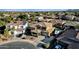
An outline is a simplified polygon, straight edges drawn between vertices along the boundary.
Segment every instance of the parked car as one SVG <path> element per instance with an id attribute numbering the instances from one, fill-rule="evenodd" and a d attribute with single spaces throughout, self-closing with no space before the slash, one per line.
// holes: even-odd
<path id="1" fill-rule="evenodd" d="M 0 34 L 4 34 L 4 30 L 6 29 L 6 26 L 0 26 Z"/>

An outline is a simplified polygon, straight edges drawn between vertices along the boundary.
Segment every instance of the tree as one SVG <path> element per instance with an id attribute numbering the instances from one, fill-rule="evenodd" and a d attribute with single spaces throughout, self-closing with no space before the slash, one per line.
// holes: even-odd
<path id="1" fill-rule="evenodd" d="M 79 12 L 75 12 L 75 16 L 79 17 L 77 16 L 79 16 Z"/>
<path id="2" fill-rule="evenodd" d="M 8 29 L 5 29 L 4 32 L 4 36 L 7 38 L 10 36 L 9 33 Z"/>
<path id="3" fill-rule="evenodd" d="M 2 26 L 6 24 L 4 21 L 0 20 L 0 26 Z"/>
<path id="4" fill-rule="evenodd" d="M 28 20 L 28 15 L 23 14 L 25 15 L 20 14 L 17 18 L 20 18 L 26 21 Z"/>

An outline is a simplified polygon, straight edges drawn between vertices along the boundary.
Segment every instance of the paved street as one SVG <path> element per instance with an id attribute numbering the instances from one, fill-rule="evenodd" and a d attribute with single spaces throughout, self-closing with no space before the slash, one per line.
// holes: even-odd
<path id="1" fill-rule="evenodd" d="M 32 42 L 21 40 L 11 40 L 13 41 L 8 41 L 1 44 L 0 45 L 0 49 L 35 49 L 36 48 L 34 44 L 32 44 Z"/>

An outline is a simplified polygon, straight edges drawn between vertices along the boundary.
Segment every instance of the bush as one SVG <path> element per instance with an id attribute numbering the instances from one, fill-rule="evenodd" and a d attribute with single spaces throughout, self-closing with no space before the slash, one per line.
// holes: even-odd
<path id="1" fill-rule="evenodd" d="M 79 25 L 76 25 L 75 28 L 78 29 L 79 29 Z"/>
<path id="2" fill-rule="evenodd" d="M 0 21 L 0 26 L 6 25 L 5 24 L 5 22 L 1 20 Z"/>
<path id="3" fill-rule="evenodd" d="M 9 33 L 8 29 L 5 29 L 4 34 L 5 37 L 9 37 Z"/>

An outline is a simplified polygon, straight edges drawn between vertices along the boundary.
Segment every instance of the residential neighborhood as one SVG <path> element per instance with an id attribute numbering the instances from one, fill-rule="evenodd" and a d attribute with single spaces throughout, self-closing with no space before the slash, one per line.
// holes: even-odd
<path id="1" fill-rule="evenodd" d="M 78 11 L 72 12 L 74 11 L 49 11 L 41 12 L 43 11 L 39 12 L 11 12 L 13 11 L 9 12 L 9 11 L 7 12 L 0 12 L 0 49 L 79 49 L 79 13 Z"/>

